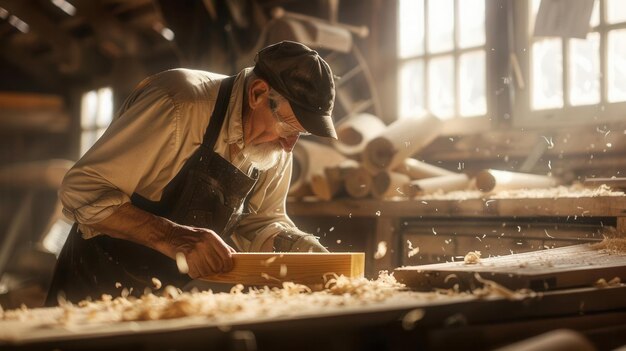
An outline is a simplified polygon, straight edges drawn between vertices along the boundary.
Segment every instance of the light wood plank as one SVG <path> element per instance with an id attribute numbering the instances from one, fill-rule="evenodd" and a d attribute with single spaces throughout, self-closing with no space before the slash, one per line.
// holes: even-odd
<path id="1" fill-rule="evenodd" d="M 332 273 L 349 277 L 363 277 L 365 259 L 363 253 L 233 253 L 234 266 L 233 270 L 227 273 L 201 278 L 208 281 L 232 283 L 240 283 L 246 285 L 267 285 L 274 286 L 279 285 L 283 282 L 293 282 L 313 286 L 324 284 L 324 275 L 333 278 Z"/>
<path id="2" fill-rule="evenodd" d="M 482 278 L 492 280 L 509 288 L 514 289 L 530 288 L 536 290 L 549 290 L 593 285 L 598 279 L 603 278 L 608 281 L 615 277 L 626 278 L 626 253 L 618 253 L 595 249 L 592 245 L 582 244 L 553 249 L 483 259 L 477 264 L 466 264 L 462 262 L 452 262 L 437 264 L 401 267 L 394 271 L 395 277 L 401 282 L 416 289 L 449 288 L 458 283 L 462 288 L 472 288 L 482 285 L 474 279 L 477 272 Z"/>

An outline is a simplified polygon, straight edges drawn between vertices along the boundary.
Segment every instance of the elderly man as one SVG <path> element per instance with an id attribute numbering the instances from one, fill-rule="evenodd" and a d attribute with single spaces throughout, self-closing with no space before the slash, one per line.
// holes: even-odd
<path id="1" fill-rule="evenodd" d="M 292 165 L 291 151 L 301 134 L 336 138 L 331 116 L 335 93 L 332 73 L 327 63 L 314 51 L 299 43 L 285 41 L 265 48 L 258 53 L 255 66 L 230 77 L 203 71 L 180 69 L 166 71 L 145 79 L 125 102 L 119 114 L 99 140 L 65 176 L 60 193 L 65 215 L 76 222 L 59 257 L 46 305 L 55 305 L 59 293 L 71 302 L 107 293 L 118 295 L 120 285 L 141 293 L 156 276 L 164 283 L 181 287 L 192 279 L 232 270 L 233 246 L 242 251 L 327 251 L 314 236 L 299 231 L 285 212 L 285 200 L 289 185 Z"/>

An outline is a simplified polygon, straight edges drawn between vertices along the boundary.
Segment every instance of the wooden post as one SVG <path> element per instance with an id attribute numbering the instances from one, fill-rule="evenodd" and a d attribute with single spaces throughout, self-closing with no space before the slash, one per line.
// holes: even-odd
<path id="1" fill-rule="evenodd" d="M 476 175 L 476 184 L 478 189 L 485 192 L 495 192 L 503 190 L 521 189 L 526 188 L 530 189 L 547 188 L 556 186 L 558 183 L 554 177 L 531 174 L 494 170 L 483 170 Z"/>
<path id="2" fill-rule="evenodd" d="M 447 169 L 441 168 L 412 158 L 408 158 L 403 161 L 403 163 L 394 170 L 397 172 L 402 173 L 408 175 L 412 179 L 421 179 L 440 176 L 453 175 L 458 174 Z"/>

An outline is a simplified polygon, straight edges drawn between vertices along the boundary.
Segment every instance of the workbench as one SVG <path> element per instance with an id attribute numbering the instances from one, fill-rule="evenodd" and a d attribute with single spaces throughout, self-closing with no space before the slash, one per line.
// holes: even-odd
<path id="1" fill-rule="evenodd" d="M 462 349 L 467 350 L 491 349 L 558 328 L 567 328 L 581 331 L 601 350 L 613 349 L 626 344 L 624 320 L 626 320 L 626 286 L 599 289 L 590 287 L 549 292 L 529 299 L 511 300 L 500 297 L 478 298 L 470 295 L 454 296 L 442 300 L 383 304 L 298 314 L 294 312 L 291 316 L 237 320 L 229 324 L 217 323 L 203 317 L 186 317 L 166 320 L 127 322 L 109 324 L 77 325 L 69 327 L 33 326 L 25 322 L 0 321 L 0 349 L 5 350 L 184 350 L 438 350 Z M 402 323 L 406 314 L 417 309 L 423 310 L 423 317 L 407 326 Z"/>
<path id="2" fill-rule="evenodd" d="M 365 229 L 359 226 L 365 244 L 367 274 L 374 277 L 380 269 L 392 269 L 402 265 L 436 263 L 461 257 L 470 250 L 482 249 L 484 257 L 515 253 L 601 240 L 606 229 L 616 229 L 618 233 L 626 233 L 626 196 L 605 196 L 560 198 L 494 198 L 487 196 L 483 198 L 474 198 L 459 200 L 426 200 L 418 199 L 392 201 L 344 199 L 321 201 L 312 198 L 287 201 L 287 211 L 297 224 L 314 229 L 316 222 L 331 218 L 345 225 L 334 228 L 334 233 L 353 230 L 351 224 L 356 218 L 366 221 Z M 454 244 L 455 248 L 439 256 L 422 256 L 421 262 L 407 256 L 406 240 L 412 241 L 414 245 L 420 247 L 420 255 L 430 250 L 446 250 Z M 378 260 L 373 258 L 378 242 L 387 242 L 388 253 Z M 504 238 L 509 238 L 508 243 L 495 245 Z M 331 251 L 343 248 L 331 246 Z"/>

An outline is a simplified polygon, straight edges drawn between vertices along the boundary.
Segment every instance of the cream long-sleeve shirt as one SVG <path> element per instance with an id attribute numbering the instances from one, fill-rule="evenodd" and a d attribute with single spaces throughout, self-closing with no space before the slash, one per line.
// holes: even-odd
<path id="1" fill-rule="evenodd" d="M 200 145 L 216 102 L 220 82 L 225 76 L 203 71 L 184 69 L 176 69 L 159 73 L 144 80 L 126 100 L 117 116 L 102 136 L 65 176 L 59 193 L 65 216 L 78 223 L 84 237 L 89 238 L 100 234 L 88 226 L 111 215 L 120 206 L 130 201 L 130 197 L 134 192 L 152 201 L 160 200 L 164 188 L 175 176 Z M 249 202 L 251 214 L 243 220 L 235 230 L 233 238 L 240 250 L 249 251 L 250 241 L 258 232 L 278 231 L 277 226 L 296 227 L 285 212 L 285 201 L 291 176 L 292 154 L 284 152 L 275 168 L 261 172 Z M 237 75 L 229 101 L 225 119 L 214 148 L 216 152 L 248 175 L 252 169 L 252 164 L 240 153 L 233 159 L 228 151 L 233 143 L 241 150 L 244 145 L 242 119 L 242 109 L 245 78 L 252 70 L 246 68 Z"/>

